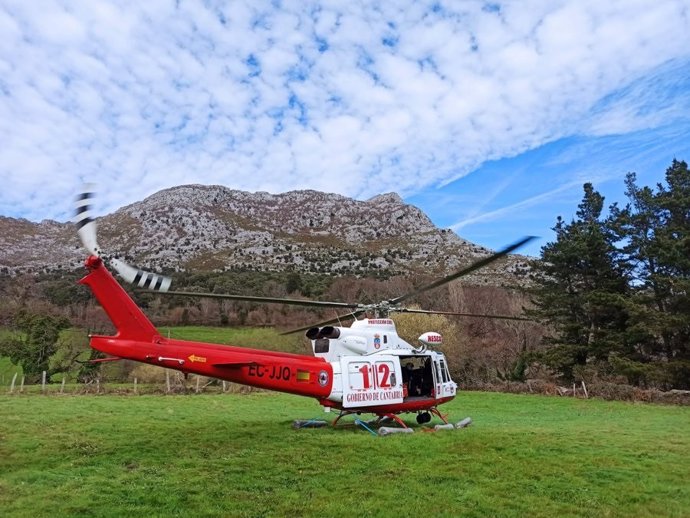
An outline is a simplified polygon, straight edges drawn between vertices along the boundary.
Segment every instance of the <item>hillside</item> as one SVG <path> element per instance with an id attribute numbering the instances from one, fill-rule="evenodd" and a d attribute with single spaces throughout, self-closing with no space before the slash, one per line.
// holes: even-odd
<path id="1" fill-rule="evenodd" d="M 396 193 L 381 194 L 364 202 L 338 195 L 306 190 L 273 195 L 265 192 L 251 193 L 215 186 L 187 185 L 161 191 L 141 201 L 122 208 L 99 220 L 99 241 L 105 249 L 143 268 L 171 271 L 219 271 L 237 269 L 276 271 L 316 272 L 337 275 L 408 274 L 419 272 L 439 275 L 455 270 L 489 253 L 486 249 L 462 239 L 450 230 L 437 228 L 421 210 L 405 203 Z M 73 224 L 48 221 L 39 223 L 0 217 L 0 270 L 4 273 L 36 272 L 79 268 L 84 258 Z M 526 275 L 527 267 L 524 257 L 512 256 L 498 264 L 475 274 L 468 281 L 478 284 L 520 284 Z"/>

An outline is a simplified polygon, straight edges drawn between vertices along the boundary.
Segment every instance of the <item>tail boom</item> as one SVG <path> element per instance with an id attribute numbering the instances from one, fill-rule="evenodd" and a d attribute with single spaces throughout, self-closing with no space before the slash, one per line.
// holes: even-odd
<path id="1" fill-rule="evenodd" d="M 163 338 L 146 316 L 109 272 L 99 257 L 91 256 L 86 260 L 86 267 L 91 271 L 79 282 L 90 287 L 118 331 L 112 336 L 91 336 L 90 343 L 92 348 L 113 356 L 177 370 L 267 389 L 324 399 L 331 393 L 333 374 L 332 366 L 322 358 L 264 350 Z"/>
<path id="2" fill-rule="evenodd" d="M 91 336 L 91 347 L 110 355 L 193 374 L 216 378 L 245 385 L 277 391 L 318 398 L 327 398 L 332 389 L 333 371 L 330 363 L 321 358 L 240 347 L 211 344 L 163 338 L 153 342 L 146 342 L 119 338 L 115 336 Z"/>

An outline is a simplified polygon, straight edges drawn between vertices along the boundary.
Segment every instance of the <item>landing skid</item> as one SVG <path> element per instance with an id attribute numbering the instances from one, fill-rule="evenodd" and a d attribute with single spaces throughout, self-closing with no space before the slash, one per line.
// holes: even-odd
<path id="1" fill-rule="evenodd" d="M 388 419 L 397 423 L 404 429 L 410 428 L 399 416 L 398 414 L 390 413 L 384 414 L 377 414 L 377 418 L 372 422 L 367 423 L 376 426 L 381 424 L 384 419 Z M 353 411 L 341 410 L 338 416 L 332 421 L 332 427 L 336 428 L 341 418 L 346 416 L 361 413 L 361 411 Z M 427 412 L 436 416 L 445 424 L 448 424 L 447 415 L 449 414 L 442 414 L 437 407 L 432 407 L 427 410 Z"/>

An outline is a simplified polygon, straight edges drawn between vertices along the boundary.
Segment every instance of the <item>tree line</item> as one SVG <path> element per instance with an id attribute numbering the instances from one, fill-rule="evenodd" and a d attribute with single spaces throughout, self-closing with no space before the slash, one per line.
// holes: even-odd
<path id="1" fill-rule="evenodd" d="M 686 161 L 674 160 L 666 172 L 664 182 L 652 187 L 638 185 L 636 173 L 628 173 L 625 179 L 626 205 L 613 204 L 604 212 L 604 198 L 591 183 L 584 184 L 584 195 L 574 218 L 568 223 L 559 216 L 554 227 L 555 240 L 542 247 L 540 261 L 535 261 L 536 284 L 531 291 L 534 308 L 529 313 L 549 328 L 541 350 L 526 354 L 532 365 L 544 365 L 556 372 L 564 380 L 569 381 L 588 376 L 625 381 L 630 384 L 644 387 L 690 389 L 690 175 Z"/>

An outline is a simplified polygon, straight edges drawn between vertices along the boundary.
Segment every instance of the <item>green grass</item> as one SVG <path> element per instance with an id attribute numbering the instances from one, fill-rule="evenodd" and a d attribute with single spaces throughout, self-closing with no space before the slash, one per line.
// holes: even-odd
<path id="1" fill-rule="evenodd" d="M 690 434 L 690 411 L 686 408 L 573 399 L 484 393 L 463 393 L 446 408 L 455 420 L 471 415 L 475 424 L 464 430 L 376 438 L 355 427 L 294 430 L 289 426 L 293 419 L 324 416 L 316 403 L 307 399 L 265 392 L 243 395 L 157 396 L 0 396 L 0 514 L 10 517 L 63 516 L 400 516 L 529 516 L 690 517 Z"/>

